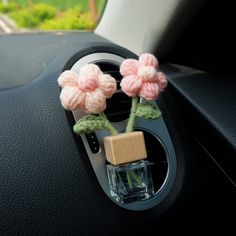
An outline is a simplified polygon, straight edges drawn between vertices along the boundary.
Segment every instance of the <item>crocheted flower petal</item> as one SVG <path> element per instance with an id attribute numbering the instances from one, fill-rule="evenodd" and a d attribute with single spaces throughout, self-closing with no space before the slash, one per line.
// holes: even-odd
<path id="1" fill-rule="evenodd" d="M 139 67 L 140 66 L 138 61 L 133 59 L 127 59 L 123 61 L 120 66 L 120 72 L 122 76 L 126 76 L 135 75 Z"/>
<path id="2" fill-rule="evenodd" d="M 97 77 L 102 74 L 102 72 L 98 66 L 94 64 L 85 64 L 87 65 L 83 65 L 80 69 L 79 72 L 79 76 L 84 77 Z"/>
<path id="3" fill-rule="evenodd" d="M 142 81 L 147 82 L 155 81 L 157 76 L 156 69 L 154 67 L 150 66 L 143 66 L 141 67 L 140 67 L 137 73 L 137 74 Z"/>
<path id="4" fill-rule="evenodd" d="M 168 83 L 166 78 L 165 74 L 161 72 L 157 72 L 157 82 L 159 86 L 159 88 L 161 92 L 164 91 L 164 90 L 166 87 Z"/>
<path id="5" fill-rule="evenodd" d="M 160 91 L 159 88 L 158 84 L 156 83 L 150 82 L 147 82 L 143 83 L 141 88 L 139 92 L 139 96 L 147 100 L 153 100 L 157 99 L 158 96 Z"/>
<path id="6" fill-rule="evenodd" d="M 87 93 L 86 92 L 85 105 L 85 112 L 88 113 L 93 114 L 97 114 L 105 110 L 106 106 L 106 99 L 105 95 L 104 95 L 102 90 L 98 89 L 93 92 Z"/>
<path id="7" fill-rule="evenodd" d="M 147 53 L 143 53 L 145 54 L 140 55 L 139 60 L 140 65 L 143 66 L 150 66 L 157 67 L 158 65 L 158 61 L 156 57 L 151 54 Z"/>
<path id="8" fill-rule="evenodd" d="M 91 92 L 95 90 L 98 86 L 98 77 L 96 76 L 90 76 L 88 75 L 87 77 L 83 76 L 79 76 L 79 79 L 78 86 L 82 91 L 87 92 Z"/>
<path id="9" fill-rule="evenodd" d="M 64 71 L 59 77 L 58 79 L 58 83 L 63 89 L 65 86 L 69 86 L 76 87 L 78 84 L 78 74 L 77 74 L 74 72 L 70 70 L 68 70 Z"/>
<path id="10" fill-rule="evenodd" d="M 87 64 L 83 66 L 82 66 L 79 72 L 79 82 L 78 80 L 79 87 L 82 91 L 86 92 L 90 92 L 95 90 L 98 86 L 98 77 L 103 74 L 99 67 L 97 65 L 91 64 Z"/>
<path id="11" fill-rule="evenodd" d="M 120 84 L 121 88 L 122 91 L 126 94 L 131 97 L 137 95 L 141 87 L 142 83 L 141 78 L 140 80 L 137 76 L 131 75 L 130 76 L 124 77 L 121 82 Z"/>
<path id="12" fill-rule="evenodd" d="M 85 93 L 84 93 L 77 88 L 75 87 L 71 87 L 67 86 L 63 88 L 60 95 L 61 103 L 64 108 L 68 110 L 72 110 L 80 108 L 83 108 L 84 105 Z"/>
<path id="13" fill-rule="evenodd" d="M 111 76 L 107 74 L 103 74 L 105 75 L 101 75 L 99 76 L 98 85 L 99 89 L 103 91 L 104 95 L 108 98 L 110 98 L 115 92 L 117 87 L 116 80 Z"/>

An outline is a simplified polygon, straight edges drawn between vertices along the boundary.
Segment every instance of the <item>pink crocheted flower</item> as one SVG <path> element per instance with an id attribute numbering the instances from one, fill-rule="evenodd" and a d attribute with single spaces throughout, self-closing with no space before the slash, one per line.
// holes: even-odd
<path id="1" fill-rule="evenodd" d="M 110 98 L 116 90 L 116 80 L 108 74 L 104 74 L 97 65 L 89 64 L 82 66 L 78 74 L 70 70 L 63 72 L 58 79 L 58 83 L 62 88 L 60 96 L 61 102 L 63 107 L 68 110 L 83 109 L 86 113 L 95 114 L 99 113 L 105 110 L 106 106 L 106 98 Z"/>
<path id="2" fill-rule="evenodd" d="M 167 81 L 165 75 L 161 72 L 157 71 L 158 63 L 157 59 L 151 54 L 145 53 L 140 56 L 138 60 L 131 59 L 127 59 L 123 61 L 120 67 L 120 72 L 124 77 L 122 80 L 120 85 L 123 92 L 132 97 L 137 96 L 141 97 L 147 100 L 154 100 L 158 97 L 159 93 L 163 91 L 167 85 Z"/>

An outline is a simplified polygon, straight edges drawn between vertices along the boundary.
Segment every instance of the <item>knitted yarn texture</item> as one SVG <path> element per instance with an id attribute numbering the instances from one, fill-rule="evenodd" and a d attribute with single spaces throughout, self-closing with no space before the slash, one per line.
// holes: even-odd
<path id="1" fill-rule="evenodd" d="M 93 64 L 87 64 L 80 68 L 79 74 L 69 70 L 62 73 L 58 79 L 58 83 L 62 88 L 60 96 L 61 103 L 64 108 L 68 110 L 83 109 L 86 113 L 91 114 L 96 114 L 105 110 L 106 106 L 106 98 L 110 98 L 116 90 L 116 80 L 108 74 L 104 74 L 97 65 Z"/>
<path id="2" fill-rule="evenodd" d="M 74 126 L 74 130 L 77 134 L 93 132 L 99 130 L 106 129 L 113 135 L 119 134 L 118 132 L 109 121 L 103 111 L 106 109 L 106 99 L 112 97 L 117 88 L 116 81 L 111 75 L 103 73 L 97 65 L 93 64 L 86 64 L 80 68 L 79 73 L 69 70 L 63 72 L 58 79 L 58 83 L 62 88 L 60 95 L 61 104 L 65 109 L 70 110 L 81 109 L 85 111 L 88 115 L 81 118 Z M 120 72 L 123 77 L 120 84 L 122 91 L 129 96 L 132 97 L 132 104 L 130 112 L 130 116 L 127 123 L 126 132 L 133 132 L 136 118 L 140 118 L 152 120 L 161 116 L 161 113 L 157 106 L 151 103 L 150 101 L 157 99 L 160 93 L 163 92 L 167 85 L 167 81 L 165 76 L 158 68 L 158 60 L 151 54 L 145 53 L 140 56 L 138 60 L 131 59 L 127 59 L 122 62 L 120 68 Z M 140 103 L 140 98 L 145 99 L 146 102 Z"/>
<path id="3" fill-rule="evenodd" d="M 131 97 L 138 96 L 147 100 L 156 100 L 160 92 L 164 90 L 167 85 L 167 81 L 164 74 L 157 70 L 158 66 L 158 62 L 156 58 L 151 54 L 146 53 L 139 56 L 139 60 L 129 59 L 124 60 L 120 67 L 120 72 L 124 77 L 122 80 L 120 85 L 122 90 L 126 94 Z"/>

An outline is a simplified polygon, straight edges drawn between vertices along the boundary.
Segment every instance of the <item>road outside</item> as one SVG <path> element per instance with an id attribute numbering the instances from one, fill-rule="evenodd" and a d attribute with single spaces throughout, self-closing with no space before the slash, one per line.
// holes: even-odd
<path id="1" fill-rule="evenodd" d="M 19 32 L 18 28 L 17 30 L 14 24 L 8 17 L 4 15 L 0 15 L 0 34 L 10 33 Z"/>

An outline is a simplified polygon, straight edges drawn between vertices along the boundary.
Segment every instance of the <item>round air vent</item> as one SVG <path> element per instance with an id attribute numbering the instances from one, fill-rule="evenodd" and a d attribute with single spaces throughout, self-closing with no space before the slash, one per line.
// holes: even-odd
<path id="1" fill-rule="evenodd" d="M 162 187 L 168 175 L 168 163 L 166 150 L 160 140 L 149 131 L 144 130 L 140 130 L 143 131 L 145 139 L 146 146 L 148 159 L 154 165 L 151 165 L 151 167 L 153 175 L 153 178 L 154 190 L 156 194 Z"/>

